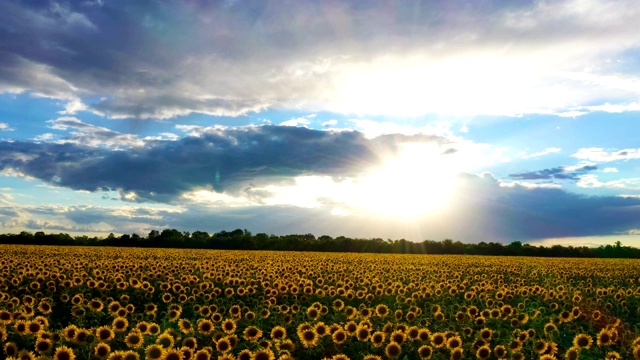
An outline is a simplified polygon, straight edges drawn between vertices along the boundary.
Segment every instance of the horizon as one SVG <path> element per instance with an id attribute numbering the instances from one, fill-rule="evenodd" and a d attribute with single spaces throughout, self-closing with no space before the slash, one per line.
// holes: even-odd
<path id="1" fill-rule="evenodd" d="M 637 133 L 640 104 L 640 34 L 634 25 L 640 13 L 637 1 L 574 0 L 553 2 L 529 1 L 507 4 L 497 1 L 463 5 L 442 1 L 356 4 L 326 1 L 283 3 L 228 1 L 215 3 L 87 1 L 3 2 L 0 6 L 0 231 L 4 232 L 37 231 L 106 237 L 109 233 L 146 235 L 153 229 L 218 232 L 229 228 L 269 234 L 322 234 L 355 238 L 426 239 L 452 239 L 465 243 L 487 242 L 599 246 L 621 241 L 626 246 L 640 247 L 640 151 Z"/>

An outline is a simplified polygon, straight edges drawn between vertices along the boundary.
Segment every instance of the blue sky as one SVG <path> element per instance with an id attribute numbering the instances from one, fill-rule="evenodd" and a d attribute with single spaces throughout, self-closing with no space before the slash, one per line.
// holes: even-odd
<path id="1" fill-rule="evenodd" d="M 173 228 L 214 232 L 239 228 L 272 234 L 311 233 L 321 235 L 421 240 L 450 238 L 467 242 L 491 241 L 589 245 L 618 241 L 640 247 L 640 136 L 638 132 L 640 104 L 640 33 L 636 24 L 640 9 L 638 1 L 504 1 L 306 2 L 225 1 L 213 3 L 174 1 L 95 1 L 4 1 L 0 6 L 0 228 L 3 232 L 38 231 L 83 234 L 136 233 L 144 235 L 153 229 Z"/>

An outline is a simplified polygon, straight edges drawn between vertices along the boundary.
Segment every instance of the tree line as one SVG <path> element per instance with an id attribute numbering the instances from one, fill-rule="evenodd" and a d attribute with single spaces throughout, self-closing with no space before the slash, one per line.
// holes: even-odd
<path id="1" fill-rule="evenodd" d="M 395 240 L 376 238 L 366 239 L 341 236 L 335 237 L 324 235 L 317 238 L 312 234 L 270 235 L 263 233 L 253 234 L 244 228 L 231 231 L 222 231 L 212 234 L 202 231 L 196 231 L 192 233 L 171 229 L 165 229 L 161 231 L 153 230 L 146 236 L 136 234 L 116 236 L 112 233 L 105 238 L 82 236 L 73 237 L 67 233 L 47 234 L 40 232 L 33 233 L 25 231 L 18 234 L 0 234 L 0 244 L 20 244 L 43 245 L 137 247 L 207 249 L 250 250 L 303 251 L 411 254 L 455 254 L 478 255 L 551 257 L 628 258 L 640 258 L 640 249 L 622 245 L 619 240 L 612 245 L 602 245 L 598 247 L 581 247 L 554 245 L 549 247 L 532 245 L 516 241 L 506 244 L 496 242 L 464 243 L 447 239 L 441 241 L 427 240 L 420 242 L 413 242 L 402 239 Z"/>

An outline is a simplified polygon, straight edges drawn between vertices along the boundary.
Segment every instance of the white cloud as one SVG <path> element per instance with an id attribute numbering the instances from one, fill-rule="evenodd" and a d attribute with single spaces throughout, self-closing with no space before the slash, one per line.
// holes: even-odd
<path id="1" fill-rule="evenodd" d="M 510 182 L 506 182 L 500 181 L 500 186 L 510 188 L 518 187 L 522 187 L 528 189 L 544 188 L 547 189 L 555 189 L 562 188 L 561 184 L 549 183 L 535 183 L 519 181 Z"/>
<path id="2" fill-rule="evenodd" d="M 57 112 L 60 114 L 65 115 L 73 115 L 77 113 L 79 111 L 83 111 L 88 109 L 88 108 L 85 104 L 84 105 L 80 99 L 74 99 L 70 101 L 65 105 L 65 110 Z"/>
<path id="3" fill-rule="evenodd" d="M 640 189 L 640 178 L 625 178 L 616 180 L 606 181 L 600 181 L 596 175 L 592 174 L 581 175 L 576 185 L 579 187 L 584 188 L 608 188 L 619 189 L 636 190 Z"/>
<path id="4" fill-rule="evenodd" d="M 300 118 L 296 118 L 281 122 L 280 125 L 283 126 L 305 126 L 305 127 L 311 123 L 306 117 L 298 117 Z"/>
<path id="5" fill-rule="evenodd" d="M 440 136 L 451 138 L 456 138 L 451 130 L 452 124 L 446 121 L 440 121 L 417 127 L 417 126 L 402 125 L 392 122 L 383 122 L 366 119 L 351 119 L 348 121 L 353 124 L 354 129 L 360 131 L 369 139 L 375 138 L 382 135 L 391 134 L 413 135 L 420 134 Z"/>
<path id="6" fill-rule="evenodd" d="M 38 141 L 36 142 L 43 141 L 49 141 L 55 138 L 55 135 L 51 133 L 45 133 L 34 137 L 34 141 Z"/>
<path id="7" fill-rule="evenodd" d="M 16 129 L 11 127 L 10 128 L 9 124 L 0 122 L 0 131 L 13 131 Z"/>
<path id="8" fill-rule="evenodd" d="M 331 127 L 337 125 L 338 121 L 336 119 L 332 119 L 322 123 L 322 126 L 325 127 Z"/>
<path id="9" fill-rule="evenodd" d="M 523 153 L 520 157 L 524 159 L 527 159 L 539 157 L 555 153 L 558 153 L 562 151 L 562 148 L 551 147 L 547 148 L 542 151 L 535 153 L 531 154 Z"/>
<path id="10" fill-rule="evenodd" d="M 617 173 L 620 171 L 617 168 L 613 167 L 607 167 L 602 170 L 602 172 L 607 173 Z"/>
<path id="11" fill-rule="evenodd" d="M 591 147 L 593 148 L 582 148 L 572 155 L 570 156 L 583 160 L 587 160 L 597 162 L 608 162 L 621 160 L 625 160 L 640 159 L 640 149 L 607 150 L 603 148 Z"/>
<path id="12" fill-rule="evenodd" d="M 95 147 L 103 147 L 103 146 L 115 148 L 137 147 L 144 146 L 145 142 L 136 135 L 130 134 L 124 134 L 105 128 L 86 123 L 74 117 L 61 117 L 57 119 L 47 121 L 52 129 L 66 131 L 70 129 L 77 130 L 70 132 L 70 136 L 56 140 L 57 143 L 72 143 Z M 54 138 L 48 134 L 44 134 L 39 136 L 39 140 L 50 140 Z"/>

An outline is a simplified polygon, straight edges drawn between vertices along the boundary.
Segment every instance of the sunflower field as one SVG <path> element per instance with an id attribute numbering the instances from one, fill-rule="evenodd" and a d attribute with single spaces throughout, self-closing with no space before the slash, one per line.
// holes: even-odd
<path id="1" fill-rule="evenodd" d="M 199 359 L 370 359 L 640 359 L 640 260 L 411 255 L 151 249 L 135 249 L 0 245 L 0 359 L 127 359 Z"/>

